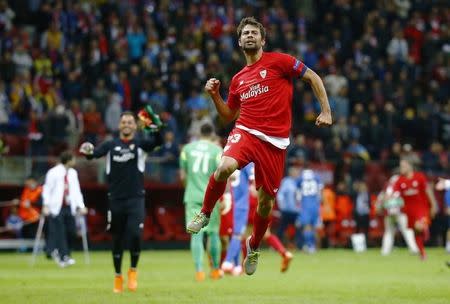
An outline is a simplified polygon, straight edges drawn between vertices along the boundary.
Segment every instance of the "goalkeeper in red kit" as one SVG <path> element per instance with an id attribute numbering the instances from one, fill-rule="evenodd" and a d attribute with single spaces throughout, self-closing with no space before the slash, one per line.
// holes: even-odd
<path id="1" fill-rule="evenodd" d="M 415 171 L 413 166 L 410 160 L 405 158 L 400 160 L 400 175 L 393 186 L 394 196 L 400 196 L 404 201 L 404 211 L 408 218 L 408 224 L 409 228 L 413 229 L 415 234 L 415 238 L 420 254 L 422 260 L 426 258 L 424 247 L 424 243 L 429 237 L 429 226 L 431 223 L 431 219 L 437 214 L 438 208 L 437 202 L 433 192 L 432 187 L 428 185 L 425 175 L 423 173 Z"/>
<path id="2" fill-rule="evenodd" d="M 225 190 L 227 179 L 236 169 L 245 167 L 250 162 L 255 163 L 255 182 L 258 193 L 258 206 L 254 215 L 254 226 L 252 234 L 246 239 L 247 255 L 243 265 L 246 274 L 251 275 L 256 271 L 259 254 L 258 248 L 269 224 L 270 215 L 283 174 L 291 124 L 292 111 L 293 79 L 299 78 L 310 84 L 321 107 L 321 112 L 316 121 L 316 126 L 329 126 L 332 122 L 331 112 L 326 93 L 321 78 L 299 60 L 287 54 L 262 51 L 265 44 L 265 28 L 252 17 L 242 19 L 237 29 L 238 43 L 244 54 L 247 65 L 233 77 L 229 89 L 228 99 L 226 104 L 219 93 L 220 81 L 214 78 L 208 80 L 205 87 L 213 101 L 221 118 L 227 123 L 236 120 L 235 126 L 229 135 L 219 166 L 209 180 L 201 211 L 187 226 L 187 232 L 196 233 L 209 222 L 209 217 L 215 205 Z"/>

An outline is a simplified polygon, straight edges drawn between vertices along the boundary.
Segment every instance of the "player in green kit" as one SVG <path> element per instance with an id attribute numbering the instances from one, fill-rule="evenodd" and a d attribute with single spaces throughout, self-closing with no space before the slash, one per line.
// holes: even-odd
<path id="1" fill-rule="evenodd" d="M 222 148 L 213 142 L 213 127 L 209 124 L 205 124 L 200 127 L 201 138 L 194 142 L 188 144 L 182 149 L 180 157 L 180 176 L 181 180 L 186 187 L 184 195 L 185 213 L 186 223 L 189 223 L 201 209 L 204 195 L 210 176 L 216 169 L 219 163 L 222 153 Z M 191 235 L 190 249 L 192 253 L 196 271 L 196 281 L 202 281 L 206 278 L 203 269 L 203 259 L 204 251 L 203 240 L 205 232 L 208 236 L 208 248 L 211 259 L 212 270 L 210 275 L 212 279 L 221 279 L 220 262 L 221 245 L 219 236 L 220 216 L 219 204 L 217 204 L 211 215 L 209 225 L 203 229 L 197 234 Z"/>

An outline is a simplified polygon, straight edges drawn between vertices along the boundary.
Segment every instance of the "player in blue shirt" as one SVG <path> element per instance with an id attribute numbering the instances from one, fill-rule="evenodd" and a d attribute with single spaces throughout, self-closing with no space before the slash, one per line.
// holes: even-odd
<path id="1" fill-rule="evenodd" d="M 304 169 L 301 174 L 298 180 L 298 184 L 299 198 L 301 206 L 297 224 L 303 228 L 303 237 L 304 243 L 308 252 L 312 253 L 316 251 L 315 242 L 315 228 L 320 224 L 320 205 L 322 196 L 323 184 L 319 176 L 309 169 Z"/>
<path id="2" fill-rule="evenodd" d="M 298 187 L 299 169 L 293 166 L 288 169 L 288 176 L 284 177 L 281 182 L 280 188 L 277 194 L 277 206 L 281 213 L 280 224 L 277 233 L 278 238 L 282 241 L 285 231 L 289 225 L 294 225 L 296 222 L 300 212 L 300 203 L 298 197 Z M 301 230 L 296 227 L 296 231 L 295 236 L 296 245 L 300 248 L 301 244 Z"/>
<path id="3" fill-rule="evenodd" d="M 234 275 L 240 275 L 242 272 L 242 267 L 239 260 L 241 248 L 241 243 L 246 230 L 248 217 L 250 188 L 254 186 L 254 163 L 250 163 L 240 170 L 236 170 L 230 178 L 231 192 L 234 205 L 233 214 L 233 234 L 227 250 L 227 254 L 221 268 L 226 273 L 231 273 Z"/>

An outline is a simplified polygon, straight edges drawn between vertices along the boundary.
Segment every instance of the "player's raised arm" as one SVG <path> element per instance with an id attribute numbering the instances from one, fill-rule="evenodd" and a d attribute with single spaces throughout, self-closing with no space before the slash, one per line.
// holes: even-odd
<path id="1" fill-rule="evenodd" d="M 111 141 L 106 141 L 101 144 L 96 148 L 92 143 L 88 142 L 86 142 L 82 143 L 79 149 L 79 152 L 84 155 L 88 159 L 98 158 L 103 156 L 107 154 L 108 153 Z"/>
<path id="2" fill-rule="evenodd" d="M 316 120 L 316 126 L 330 126 L 332 123 L 332 119 L 331 110 L 326 92 L 322 79 L 312 70 L 308 68 L 302 78 L 306 82 L 310 84 L 313 90 L 314 94 L 319 101 L 321 108 L 321 112 Z"/>
<path id="3" fill-rule="evenodd" d="M 237 118 L 239 110 L 237 109 L 231 109 L 224 101 L 220 94 L 220 81 L 215 78 L 210 78 L 205 85 L 205 91 L 210 95 L 221 118 L 225 123 L 229 123 Z"/>

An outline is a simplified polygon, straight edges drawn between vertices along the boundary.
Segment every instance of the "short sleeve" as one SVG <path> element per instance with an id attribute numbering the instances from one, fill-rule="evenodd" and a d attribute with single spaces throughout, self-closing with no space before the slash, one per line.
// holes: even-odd
<path id="1" fill-rule="evenodd" d="M 281 69 L 282 73 L 288 77 L 291 78 L 302 78 L 308 68 L 307 67 L 303 62 L 290 55 L 286 54 L 279 53 L 279 58 L 277 61 L 277 63 Z"/>
<path id="2" fill-rule="evenodd" d="M 185 171 L 186 171 L 187 167 L 186 169 L 186 164 L 187 158 L 185 149 L 183 148 L 180 155 L 179 160 L 179 167 Z"/>

